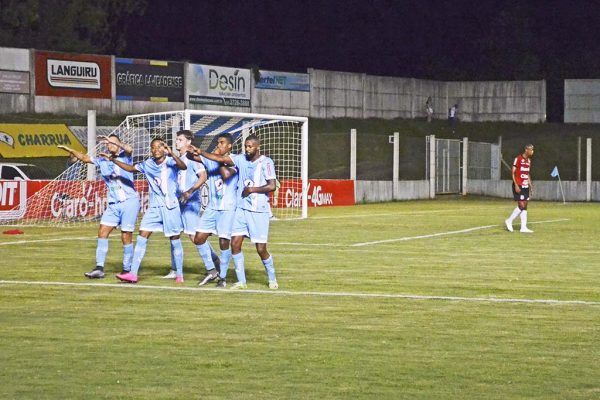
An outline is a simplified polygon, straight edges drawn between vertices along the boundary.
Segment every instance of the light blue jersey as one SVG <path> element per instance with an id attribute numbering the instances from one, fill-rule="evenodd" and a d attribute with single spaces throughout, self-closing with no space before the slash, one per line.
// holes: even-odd
<path id="1" fill-rule="evenodd" d="M 187 168 L 186 170 L 178 170 L 178 175 L 177 179 L 178 187 L 178 195 L 188 190 L 198 181 L 200 173 L 205 169 L 204 165 L 196 161 L 187 158 L 185 153 L 180 156 L 181 160 L 186 164 Z M 200 202 L 200 193 L 198 189 L 189 197 L 188 202 Z"/>
<path id="2" fill-rule="evenodd" d="M 133 173 L 124 170 L 111 161 L 103 157 L 95 158 L 94 156 L 92 159 L 93 164 L 98 167 L 101 175 L 108 188 L 107 199 L 109 204 L 117 203 L 125 201 L 131 198 L 138 198 L 139 196 L 134 187 L 133 177 Z M 132 165 L 132 157 L 123 150 L 116 158 L 118 160 L 126 164 Z"/>
<path id="3" fill-rule="evenodd" d="M 178 168 L 175 161 L 172 157 L 167 156 L 161 164 L 157 164 L 153 157 L 135 165 L 136 169 L 145 175 L 150 187 L 150 194 L 149 207 L 159 207 L 163 206 L 169 209 L 179 207 L 177 196 L 177 176 Z"/>
<path id="4" fill-rule="evenodd" d="M 266 185 L 268 180 L 276 179 L 274 164 L 271 158 L 261 155 L 256 161 L 252 162 L 247 160 L 245 154 L 241 154 L 230 157 L 238 169 L 239 181 L 237 192 L 237 196 L 238 202 L 237 207 L 249 211 L 264 213 L 271 213 L 268 193 L 252 193 L 246 197 L 242 197 L 242 193 L 245 187 L 258 187 Z"/>
<path id="5" fill-rule="evenodd" d="M 209 199 L 208 209 L 209 208 L 220 211 L 227 210 L 233 210 L 236 208 L 237 200 L 237 194 L 238 174 L 236 173 L 226 181 L 224 181 L 219 171 L 221 164 L 215 161 L 210 160 L 200 155 L 202 161 L 206 168 L 208 177 Z M 229 156 L 233 159 L 234 155 L 233 154 Z"/>

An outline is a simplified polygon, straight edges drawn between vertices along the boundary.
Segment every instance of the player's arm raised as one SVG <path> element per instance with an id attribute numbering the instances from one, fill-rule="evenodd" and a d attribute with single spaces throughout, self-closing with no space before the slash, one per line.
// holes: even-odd
<path id="1" fill-rule="evenodd" d="M 100 156 L 104 157 L 111 161 L 122 169 L 128 172 L 139 172 L 133 165 L 125 163 L 117 159 L 111 154 L 104 153 L 100 153 Z"/>
<path id="2" fill-rule="evenodd" d="M 77 159 L 86 163 L 92 163 L 91 157 L 89 155 L 82 153 L 63 145 L 58 145 L 57 148 L 61 149 L 68 152 L 77 158 Z"/>
<path id="3" fill-rule="evenodd" d="M 195 148 L 196 151 L 197 149 L 197 154 L 202 156 L 210 160 L 218 162 L 223 164 L 234 165 L 234 163 L 232 159 L 229 155 L 221 155 L 207 152 L 201 149 Z"/>
<path id="4" fill-rule="evenodd" d="M 181 170 L 185 170 L 187 169 L 187 165 L 177 156 L 167 144 L 163 142 L 164 147 L 168 155 L 172 157 L 173 158 L 175 162 L 177 167 Z"/>

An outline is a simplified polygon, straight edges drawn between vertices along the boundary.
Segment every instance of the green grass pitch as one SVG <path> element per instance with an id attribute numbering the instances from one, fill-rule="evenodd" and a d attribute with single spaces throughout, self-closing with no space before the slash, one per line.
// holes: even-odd
<path id="1" fill-rule="evenodd" d="M 138 285 L 118 284 L 113 274 L 120 270 L 121 247 L 116 233 L 111 237 L 106 279 L 87 281 L 82 274 L 94 266 L 96 225 L 64 229 L 26 227 L 24 236 L 0 235 L 0 399 L 84 399 L 101 398 L 172 399 L 327 399 L 331 398 L 420 399 L 600 399 L 600 205 L 530 202 L 530 234 L 508 233 L 502 223 L 515 204 L 508 200 L 444 198 L 432 201 L 404 202 L 312 209 L 308 220 L 272 222 L 269 248 L 274 257 L 280 291 L 267 289 L 265 273 L 250 242 L 244 244 L 249 290 L 240 292 L 197 288 L 203 268 L 190 240 L 184 239 L 186 283 L 182 286 L 160 279 L 170 264 L 168 240 L 157 234 L 151 237 Z M 234 283 L 234 273 L 230 267 L 228 283 Z"/>

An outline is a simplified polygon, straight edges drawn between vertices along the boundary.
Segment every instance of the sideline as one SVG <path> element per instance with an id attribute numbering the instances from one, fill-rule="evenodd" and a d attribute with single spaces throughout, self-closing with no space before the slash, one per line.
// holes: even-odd
<path id="1" fill-rule="evenodd" d="M 518 303 L 552 305 L 573 305 L 600 306 L 600 302 L 596 301 L 574 300 L 538 299 L 502 298 L 492 297 L 472 297 L 448 296 L 372 293 L 332 292 L 313 292 L 309 291 L 261 290 L 250 289 L 240 290 L 231 290 L 212 288 L 204 288 L 173 286 L 159 286 L 117 283 L 112 284 L 102 283 L 48 282 L 50 281 L 20 281 L 0 280 L 0 285 L 48 286 L 77 287 L 89 287 L 131 290 L 187 291 L 192 292 L 215 292 L 225 294 L 260 294 L 286 296 L 341 297 L 398 299 L 413 300 L 426 300 L 460 302 L 501 303 Z"/>

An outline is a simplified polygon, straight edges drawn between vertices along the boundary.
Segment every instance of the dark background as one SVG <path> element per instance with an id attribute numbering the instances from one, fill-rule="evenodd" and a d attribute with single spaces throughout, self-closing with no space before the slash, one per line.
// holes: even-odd
<path id="1" fill-rule="evenodd" d="M 567 78 L 600 78 L 600 6 L 591 2 L 541 1 L 303 1 L 275 1 L 203 1 L 175 6 L 178 2 L 150 1 L 144 16 L 135 17 L 127 32 L 127 54 L 132 56 L 183 59 L 210 64 L 233 66 L 256 66 L 266 69 L 303 72 L 309 67 L 371 74 L 446 80 L 547 80 L 548 120 L 563 122 L 563 80 Z"/>
<path id="2" fill-rule="evenodd" d="M 0 45 L 51 50 L 113 54 L 118 56 L 192 62 L 235 67 L 249 67 L 305 73 L 308 67 L 380 75 L 446 80 L 547 80 L 547 120 L 563 122 L 563 79 L 600 78 L 600 3 L 585 1 L 391 1 L 387 0 L 305 1 L 231 1 L 129 0 L 94 2 L 79 0 L 0 0 Z"/>

